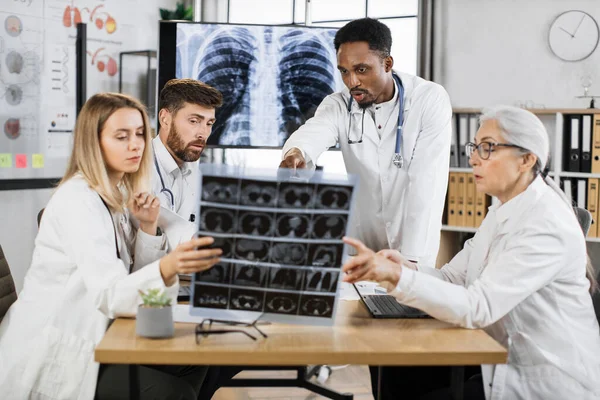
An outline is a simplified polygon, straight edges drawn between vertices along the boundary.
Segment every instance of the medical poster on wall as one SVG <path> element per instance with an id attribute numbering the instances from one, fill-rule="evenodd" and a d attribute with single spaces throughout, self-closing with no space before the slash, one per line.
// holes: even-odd
<path id="1" fill-rule="evenodd" d="M 191 313 L 204 316 L 230 317 L 234 319 L 262 319 L 279 322 L 327 325 L 333 322 L 338 301 L 345 247 L 342 238 L 346 234 L 352 215 L 357 180 L 355 176 L 336 175 L 307 171 L 295 171 L 284 169 L 271 171 L 222 165 L 202 164 L 202 175 L 199 225 L 199 236 L 212 236 L 215 240 L 214 247 L 221 248 L 223 252 L 220 263 L 208 270 L 194 275 L 192 280 Z"/>
<path id="2" fill-rule="evenodd" d="M 72 146 L 72 140 L 76 117 L 76 57 L 75 48 L 77 23 L 87 24 L 87 97 L 97 92 L 118 90 L 119 52 L 137 47 L 134 25 L 148 17 L 148 12 L 139 13 L 140 0 L 3 0 L 0 15 L 0 179 L 56 178 L 63 175 Z M 153 15 L 151 21 L 155 24 L 157 18 Z"/>

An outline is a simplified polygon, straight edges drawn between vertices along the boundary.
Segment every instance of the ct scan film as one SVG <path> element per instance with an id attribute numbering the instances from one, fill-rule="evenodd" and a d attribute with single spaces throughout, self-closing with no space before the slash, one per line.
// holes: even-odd
<path id="1" fill-rule="evenodd" d="M 337 304 L 344 251 L 343 237 L 347 233 L 352 214 L 357 177 L 327 174 L 320 171 L 264 170 L 203 163 L 198 227 L 200 236 L 211 236 L 216 240 L 212 246 L 223 250 L 221 262 L 210 269 L 194 275 L 192 283 L 192 315 L 215 316 L 250 320 L 259 316 L 272 321 L 312 324 L 331 324 Z"/>

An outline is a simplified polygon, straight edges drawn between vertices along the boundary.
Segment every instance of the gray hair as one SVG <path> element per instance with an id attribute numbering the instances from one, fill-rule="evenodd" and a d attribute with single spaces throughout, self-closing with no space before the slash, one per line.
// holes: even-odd
<path id="1" fill-rule="evenodd" d="M 480 118 L 480 123 L 489 120 L 495 120 L 500 128 L 502 135 L 507 142 L 518 146 L 523 149 L 522 154 L 532 153 L 538 158 L 533 168 L 534 176 L 541 175 L 547 185 L 551 187 L 569 207 L 572 207 L 572 202 L 560 188 L 553 179 L 547 176 L 547 170 L 550 150 L 548 134 L 544 126 L 537 116 L 529 111 L 513 106 L 504 106 L 502 105 L 484 109 Z M 588 255 L 586 269 L 586 276 L 590 282 L 590 292 L 594 292 L 597 288 L 598 284 L 595 278 L 595 271 Z"/>
<path id="2" fill-rule="evenodd" d="M 546 169 L 548 165 L 550 148 L 548 134 L 544 126 L 538 117 L 529 111 L 517 107 L 502 105 L 484 109 L 480 118 L 480 123 L 489 120 L 495 120 L 500 128 L 502 135 L 507 142 L 518 146 L 524 149 L 523 154 L 530 153 L 537 157 L 537 161 L 533 169 L 534 175 L 541 174 L 545 182 L 571 207 L 572 205 L 571 201 L 560 188 L 552 178 L 548 177 Z"/>

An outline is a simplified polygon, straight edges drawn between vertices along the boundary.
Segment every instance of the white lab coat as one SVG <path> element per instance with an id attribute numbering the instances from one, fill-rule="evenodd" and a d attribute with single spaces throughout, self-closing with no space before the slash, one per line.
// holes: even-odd
<path id="1" fill-rule="evenodd" d="M 181 168 L 180 168 L 158 136 L 152 140 L 154 155 L 161 171 L 157 171 L 155 162 L 152 171 L 152 185 L 153 193 L 160 198 L 161 207 L 166 208 L 182 217 L 186 221 L 191 220 L 190 216 L 194 215 L 193 220 L 198 221 L 199 201 L 199 192 L 200 176 L 199 162 L 184 162 Z M 163 183 L 164 181 L 164 188 L 168 189 L 173 193 L 174 203 L 171 198 L 163 189 Z M 161 175 L 163 182 L 161 182 Z"/>
<path id="2" fill-rule="evenodd" d="M 32 262 L 26 276 L 23 290 L 0 324 L 0 392 L 3 399 L 93 399 L 95 391 L 99 364 L 94 361 L 94 349 L 102 338 L 111 319 L 121 316 L 135 316 L 140 301 L 137 289 L 164 288 L 175 303 L 179 284 L 165 288 L 159 269 L 159 258 L 164 255 L 166 246 L 164 237 L 153 237 L 138 230 L 137 234 L 126 215 L 114 214 L 118 237 L 121 259 L 117 258 L 113 225 L 107 209 L 96 192 L 90 189 L 82 177 L 76 176 L 58 188 L 46 207 L 36 239 Z M 134 250 L 133 274 L 129 270 L 130 253 Z"/>
<path id="3" fill-rule="evenodd" d="M 348 89 L 327 96 L 320 105 L 313 116 L 287 140 L 283 149 L 283 155 L 293 147 L 301 149 L 312 167 L 322 152 L 339 143 L 344 159 L 347 171 L 358 175 L 360 180 L 354 220 L 351 227 L 351 234 L 362 240 L 371 248 L 377 250 L 387 248 L 398 249 L 410 259 L 431 265 L 435 264 L 439 243 L 442 217 L 448 180 L 451 133 L 451 105 L 446 91 L 439 85 L 411 75 L 398 73 L 405 90 L 403 141 L 402 153 L 405 166 L 400 169 L 392 164 L 395 147 L 399 106 L 396 107 L 380 137 L 372 117 L 366 112 L 364 120 L 364 135 L 362 143 L 348 144 L 349 117 L 353 118 L 350 136 L 353 141 L 360 137 L 362 109 L 353 101 L 350 117 L 346 106 L 350 96 Z"/>
<path id="4" fill-rule="evenodd" d="M 508 349 L 508 364 L 482 366 L 486 398 L 494 400 L 542 399 L 547 400 L 600 399 L 600 333 L 589 292 L 589 283 L 585 276 L 586 254 L 585 239 L 573 211 L 539 176 L 524 192 L 502 205 L 493 205 L 476 234 L 452 260 L 440 270 L 420 266 L 418 272 L 404 268 L 397 288 L 392 292 L 401 302 L 421 309 L 438 319 L 469 328 L 484 328 L 491 336 Z"/>

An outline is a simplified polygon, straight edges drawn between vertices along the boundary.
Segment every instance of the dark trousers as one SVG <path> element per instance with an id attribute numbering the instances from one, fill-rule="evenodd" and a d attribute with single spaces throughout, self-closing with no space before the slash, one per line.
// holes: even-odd
<path id="1" fill-rule="evenodd" d="M 411 366 L 409 367 L 382 367 L 381 400 L 453 400 L 450 388 L 451 380 L 451 367 L 423 367 Z M 480 366 L 466 366 L 465 371 L 464 400 L 485 400 L 481 370 Z M 378 374 L 378 368 L 370 365 L 371 380 L 373 395 L 377 400 Z"/>
<path id="2" fill-rule="evenodd" d="M 210 400 L 218 389 L 226 384 L 226 383 L 245 368 L 241 366 L 210 366 L 203 384 L 198 399 L 203 400 Z"/>
<path id="3" fill-rule="evenodd" d="M 195 366 L 143 365 L 136 367 L 138 371 L 140 394 L 140 400 L 160 399 L 165 400 L 201 400 L 200 393 L 208 368 L 204 366 Z M 129 365 L 103 364 L 100 368 L 98 377 L 95 400 L 101 400 L 115 399 L 114 400 L 129 399 Z"/>

